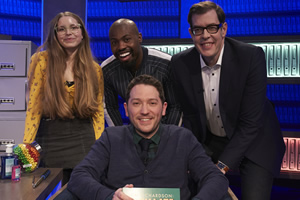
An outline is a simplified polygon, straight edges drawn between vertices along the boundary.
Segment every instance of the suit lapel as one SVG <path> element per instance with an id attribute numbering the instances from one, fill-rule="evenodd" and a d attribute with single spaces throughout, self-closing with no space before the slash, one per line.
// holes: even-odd
<path id="1" fill-rule="evenodd" d="M 230 88 L 230 86 L 231 80 L 234 75 L 234 64 L 235 66 L 234 60 L 234 56 L 235 56 L 231 49 L 230 44 L 225 42 L 225 46 L 222 61 L 221 71 L 219 87 L 219 97 L 220 109 L 222 109 L 222 103 L 226 102 L 228 95 L 227 95 Z"/>

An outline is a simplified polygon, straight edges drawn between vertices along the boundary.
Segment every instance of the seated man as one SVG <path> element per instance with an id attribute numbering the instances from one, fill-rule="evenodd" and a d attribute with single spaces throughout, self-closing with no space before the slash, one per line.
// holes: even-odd
<path id="1" fill-rule="evenodd" d="M 126 103 L 124 103 L 125 111 L 130 120 L 131 124 L 124 126 L 110 127 L 106 128 L 102 135 L 93 146 L 91 150 L 81 163 L 74 169 L 70 180 L 68 184 L 68 190 L 81 199 L 99 199 L 103 200 L 114 199 L 133 200 L 122 191 L 122 187 L 172 188 L 180 188 L 180 200 L 186 200 L 191 199 L 195 200 L 200 199 L 222 199 L 227 193 L 228 185 L 228 181 L 219 169 L 215 166 L 193 134 L 187 129 L 173 125 L 166 125 L 161 123 L 161 118 L 165 114 L 167 106 L 165 99 L 162 85 L 158 80 L 148 75 L 142 75 L 135 78 L 129 83 L 126 94 Z M 189 187 L 189 176 L 196 183 L 197 193 L 192 196 Z M 148 148 L 142 150 L 141 143 L 146 140 L 150 143 Z"/>

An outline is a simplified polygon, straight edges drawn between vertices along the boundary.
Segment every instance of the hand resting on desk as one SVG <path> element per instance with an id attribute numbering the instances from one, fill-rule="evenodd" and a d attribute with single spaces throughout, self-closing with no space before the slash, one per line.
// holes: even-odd
<path id="1" fill-rule="evenodd" d="M 114 193 L 113 198 L 112 200 L 135 200 L 125 194 L 123 191 L 123 188 L 118 188 L 120 189 L 116 190 L 115 195 Z M 133 188 L 134 187 L 133 184 L 128 184 L 123 187 L 129 188 Z"/>

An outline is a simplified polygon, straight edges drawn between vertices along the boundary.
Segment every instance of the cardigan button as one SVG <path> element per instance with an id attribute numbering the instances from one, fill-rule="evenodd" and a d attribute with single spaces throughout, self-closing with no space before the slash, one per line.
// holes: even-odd
<path id="1" fill-rule="evenodd" d="M 144 170 L 144 174 L 148 174 L 148 170 Z"/>

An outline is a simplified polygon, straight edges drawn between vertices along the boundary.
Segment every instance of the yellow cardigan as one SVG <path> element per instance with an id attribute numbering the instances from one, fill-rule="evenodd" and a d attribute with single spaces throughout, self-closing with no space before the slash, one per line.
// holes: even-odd
<path id="1" fill-rule="evenodd" d="M 33 55 L 32 58 L 34 58 L 34 56 L 38 56 L 38 61 L 37 61 L 35 70 L 33 74 L 33 80 L 30 86 L 29 96 L 27 106 L 24 135 L 23 142 L 26 143 L 30 143 L 34 141 L 37 133 L 42 115 L 41 103 L 41 99 L 43 92 L 44 85 L 46 80 L 46 67 L 48 55 L 46 51 L 42 51 Z M 93 124 L 95 135 L 95 139 L 98 139 L 101 135 L 104 129 L 104 118 L 103 101 L 104 83 L 102 69 L 95 61 L 95 67 L 97 67 L 97 71 L 99 86 L 100 91 L 98 97 L 98 101 L 100 102 L 98 110 L 92 118 L 93 120 Z M 74 104 L 73 103 L 74 97 L 75 85 L 68 87 L 66 84 L 65 88 L 70 97 L 69 100 L 70 105 Z M 33 66 L 32 60 L 31 58 L 31 62 L 28 75 L 28 81 L 32 70 Z"/>

